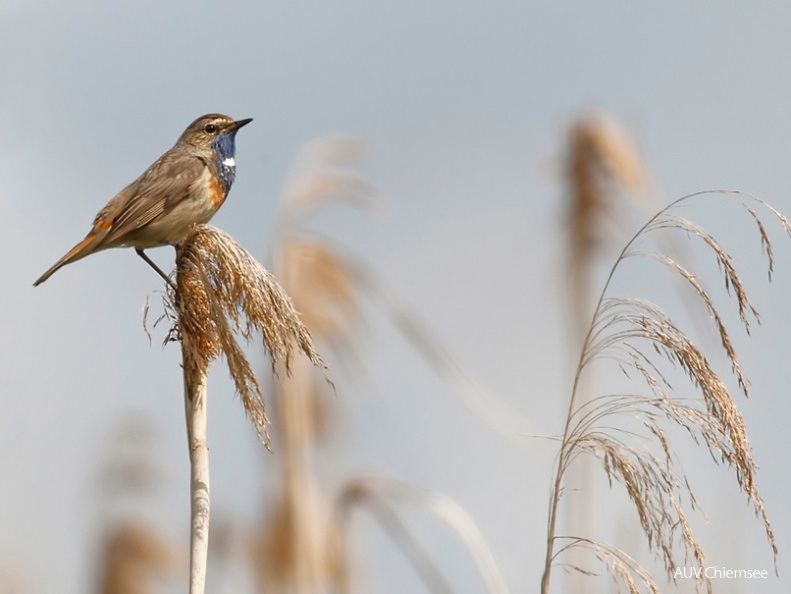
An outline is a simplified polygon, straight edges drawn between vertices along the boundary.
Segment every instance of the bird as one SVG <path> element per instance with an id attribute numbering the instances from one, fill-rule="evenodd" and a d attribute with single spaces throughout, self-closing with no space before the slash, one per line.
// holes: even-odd
<path id="1" fill-rule="evenodd" d="M 62 267 L 96 252 L 111 248 L 130 247 L 172 285 L 171 281 L 144 253 L 145 249 L 168 245 L 176 246 L 188 237 L 194 225 L 207 223 L 226 200 L 236 175 L 235 150 L 235 137 L 239 129 L 251 122 L 252 118 L 236 120 L 226 115 L 215 113 L 199 117 L 186 128 L 174 146 L 153 163 L 146 171 L 109 201 L 96 215 L 91 229 L 86 236 L 34 282 L 34 286 L 40 285 Z"/>

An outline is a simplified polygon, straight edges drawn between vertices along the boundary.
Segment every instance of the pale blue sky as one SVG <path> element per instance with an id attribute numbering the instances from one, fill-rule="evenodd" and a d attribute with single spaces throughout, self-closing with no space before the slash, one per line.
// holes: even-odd
<path id="1" fill-rule="evenodd" d="M 16 567 L 29 577 L 33 592 L 85 593 L 102 502 L 96 480 L 113 428 L 129 414 L 152 418 L 161 435 L 157 455 L 166 478 L 152 515 L 167 519 L 175 537 L 186 536 L 187 469 L 177 348 L 150 346 L 141 326 L 141 305 L 161 283 L 130 251 L 109 251 L 65 268 L 35 291 L 30 283 L 85 234 L 97 210 L 171 145 L 195 116 L 216 111 L 256 119 L 238 135 L 237 180 L 229 200 L 213 221 L 264 260 L 268 251 L 276 203 L 294 154 L 307 140 L 334 132 L 359 137 L 371 148 L 361 172 L 381 193 L 383 205 L 371 218 L 343 208 L 317 223 L 364 256 L 409 299 L 475 375 L 531 419 L 530 431 L 557 434 L 570 381 L 561 273 L 562 190 L 554 172 L 565 125 L 577 112 L 604 109 L 633 129 L 663 202 L 705 188 L 735 188 L 757 194 L 791 214 L 789 171 L 791 41 L 787 33 L 791 7 L 726 3 L 660 3 L 638 7 L 628 2 L 310 2 L 5 2 L 0 5 L 0 174 L 0 243 L 4 283 L 0 303 L 0 567 Z M 553 451 L 544 441 L 516 447 L 491 434 L 374 312 L 366 353 L 372 383 L 339 383 L 337 402 L 345 438 L 333 447 L 339 477 L 362 471 L 385 472 L 451 495 L 469 510 L 488 538 L 514 593 L 538 589 Z M 791 535 L 786 420 L 789 416 L 789 246 L 778 239 L 777 280 L 767 289 L 762 271 L 750 272 L 757 249 L 741 240 L 751 225 L 704 206 L 697 210 L 747 261 L 747 274 L 765 321 L 749 343 L 738 339 L 754 392 L 744 407 L 761 471 L 759 479 L 780 546 L 780 577 L 761 584 L 719 584 L 724 592 L 787 592 Z M 221 365 L 212 375 L 209 434 L 216 508 L 253 519 L 261 508 L 263 478 L 272 462 L 257 444 Z M 743 561 L 771 570 L 771 555 L 726 471 L 700 471 L 713 563 L 734 567 Z M 381 592 L 414 591 L 414 577 L 397 577 L 404 563 L 377 540 L 377 569 L 367 569 Z M 479 592 L 462 554 L 447 546 L 442 561 L 462 592 Z"/>

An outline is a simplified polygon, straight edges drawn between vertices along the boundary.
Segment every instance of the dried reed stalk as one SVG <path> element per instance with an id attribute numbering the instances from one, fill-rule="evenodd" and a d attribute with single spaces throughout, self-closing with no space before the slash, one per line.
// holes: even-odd
<path id="1" fill-rule="evenodd" d="M 565 176 L 569 188 L 568 229 L 569 244 L 568 263 L 571 286 L 572 307 L 576 320 L 575 326 L 584 328 L 590 318 L 591 295 L 589 274 L 595 258 L 601 251 L 614 226 L 620 223 L 615 198 L 623 189 L 631 196 L 642 197 L 647 195 L 649 186 L 647 173 L 633 141 L 627 131 L 617 122 L 603 113 L 579 118 L 569 129 Z"/>
<path id="2" fill-rule="evenodd" d="M 289 378 L 282 378 L 274 388 L 278 428 L 279 496 L 273 508 L 268 510 L 266 523 L 253 542 L 259 591 L 309 594 L 331 590 L 340 592 L 347 590 L 343 547 L 338 546 L 336 528 L 327 489 L 321 487 L 315 466 L 314 452 L 328 425 L 326 383 L 317 382 L 312 369 L 300 361 Z M 315 336 L 342 357 L 350 353 L 352 333 L 357 324 L 359 313 L 356 287 L 343 259 L 324 237 L 307 233 L 299 227 L 306 216 L 323 205 L 342 200 L 364 205 L 372 192 L 365 183 L 342 165 L 360 153 L 361 145 L 353 139 L 331 138 L 315 140 L 301 151 L 293 168 L 293 174 L 284 191 L 277 221 L 273 251 L 273 270 L 293 300 L 305 324 Z"/>
<path id="3" fill-rule="evenodd" d="M 177 291 L 171 296 L 170 309 L 178 316 L 169 339 L 180 339 L 182 347 L 186 410 L 191 466 L 191 529 L 190 594 L 204 593 L 208 542 L 210 497 L 208 451 L 206 444 L 206 381 L 209 364 L 221 354 L 225 356 L 229 370 L 246 412 L 261 440 L 268 446 L 268 424 L 262 391 L 238 340 L 239 335 L 249 343 L 256 332 L 260 332 L 272 363 L 273 373 L 282 368 L 290 374 L 293 352 L 298 349 L 315 365 L 325 369 L 324 363 L 315 351 L 310 334 L 301 321 L 290 300 L 271 274 L 229 236 L 220 230 L 209 226 L 197 226 L 191 236 L 179 246 L 177 256 Z"/>
<path id="4" fill-rule="evenodd" d="M 205 590 L 206 570 L 208 561 L 210 501 L 210 484 L 207 439 L 207 376 L 208 366 L 203 367 L 196 364 L 192 357 L 195 348 L 191 343 L 193 338 L 187 333 L 182 333 L 182 363 L 184 378 L 185 411 L 189 452 L 190 466 L 190 569 L 189 594 L 203 594 Z"/>
<path id="5" fill-rule="evenodd" d="M 525 447 L 524 434 L 536 434 L 532 421 L 498 394 L 469 373 L 465 366 L 443 342 L 430 325 L 403 296 L 368 264 L 345 253 L 343 258 L 354 282 L 370 301 L 381 310 L 404 339 L 473 414 L 491 429 L 514 445 Z"/>
<path id="6" fill-rule="evenodd" d="M 394 504 L 408 505 L 426 510 L 442 520 L 457 533 L 462 542 L 467 548 L 481 576 L 486 591 L 492 594 L 508 594 L 508 589 L 491 552 L 476 524 L 459 504 L 445 495 L 384 477 L 370 476 L 348 481 L 338 499 L 338 512 L 342 519 L 341 525 L 347 528 L 351 512 L 356 508 L 364 507 L 371 511 L 409 560 L 430 591 L 438 593 L 449 593 L 453 591 L 432 559 L 432 554 L 425 549 L 397 512 Z"/>
<path id="7" fill-rule="evenodd" d="M 774 535 L 755 480 L 756 466 L 743 418 L 725 382 L 696 344 L 655 303 L 635 298 L 614 298 L 607 295 L 612 280 L 621 264 L 630 257 L 646 257 L 661 263 L 690 286 L 708 312 L 740 392 L 748 395 L 748 382 L 735 351 L 725 323 L 709 294 L 691 272 L 669 256 L 635 250 L 637 240 L 663 229 L 678 230 L 701 241 L 715 256 L 728 294 L 734 298 L 743 329 L 749 334 L 751 320 L 759 320 L 730 256 L 709 232 L 672 212 L 704 192 L 680 198 L 653 217 L 626 245 L 610 272 L 582 347 L 570 400 L 551 493 L 547 532 L 547 549 L 541 587 L 542 594 L 549 593 L 551 571 L 570 550 L 588 550 L 604 563 L 611 575 L 631 592 L 659 591 L 652 577 L 635 561 L 619 550 L 581 535 L 559 536 L 555 530 L 564 477 L 572 463 L 584 453 L 599 461 L 610 482 L 620 482 L 632 502 L 652 553 L 661 561 L 670 579 L 679 559 L 704 566 L 704 553 L 687 519 L 683 501 L 695 510 L 695 497 L 670 444 L 664 425 L 683 428 L 696 444 L 705 445 L 716 463 L 724 463 L 734 469 L 736 481 L 762 524 L 776 560 L 777 550 Z M 615 361 L 626 374 L 642 381 L 651 394 L 611 394 L 581 402 L 579 396 L 580 377 L 593 361 L 605 358 Z M 791 237 L 791 222 L 762 200 L 740 193 L 711 193 L 706 194 L 729 197 L 743 208 L 757 225 L 770 275 L 773 268 L 773 253 L 767 230 L 757 209 L 765 209 Z M 669 366 L 682 370 L 701 397 L 683 400 L 672 397 L 673 389 L 663 369 Z M 711 583 L 702 572 L 695 585 L 711 592 Z M 641 427 L 644 439 L 638 447 L 629 442 Z M 657 447 L 660 455 L 650 452 L 645 440 Z M 570 568 L 585 573 L 576 563 Z"/>
<path id="8" fill-rule="evenodd" d="M 565 171 L 568 199 L 567 229 L 568 249 L 569 315 L 573 352 L 580 347 L 591 318 L 594 298 L 591 292 L 596 265 L 626 221 L 626 203 L 622 197 L 645 198 L 648 192 L 647 175 L 635 145 L 626 129 L 612 118 L 602 113 L 579 117 L 569 129 Z M 575 467 L 574 480 L 579 490 L 587 493 L 586 503 L 567 506 L 569 529 L 575 533 L 590 532 L 593 516 L 589 511 L 598 504 L 596 491 L 592 488 L 595 469 L 592 462 L 584 460 Z M 592 390 L 591 381 L 586 381 L 578 387 L 579 401 L 588 401 Z M 572 573 L 570 587 L 575 591 L 583 588 L 583 575 Z M 572 553 L 571 557 L 579 557 L 582 553 Z"/>
<path id="9" fill-rule="evenodd" d="M 346 592 L 345 564 L 341 561 L 345 551 L 337 543 L 337 530 L 328 508 L 327 489 L 321 486 L 315 467 L 314 454 L 318 437 L 317 424 L 326 425 L 327 421 L 316 414 L 321 399 L 327 396 L 317 389 L 314 376 L 304 361 L 297 361 L 290 377 L 281 379 L 274 391 L 277 416 L 277 453 L 280 459 L 278 484 L 279 496 L 268 513 L 266 524 L 254 540 L 255 567 L 259 591 L 271 593 L 309 594 L 328 591 Z"/>
<path id="10" fill-rule="evenodd" d="M 306 325 L 315 336 L 324 338 L 340 357 L 348 357 L 352 350 L 351 335 L 359 321 L 361 298 L 366 297 L 388 317 L 395 328 L 476 416 L 515 445 L 524 443 L 523 434 L 532 432 L 530 420 L 471 375 L 414 309 L 386 280 L 360 258 L 323 235 L 305 232 L 301 227 L 306 217 L 321 207 L 342 201 L 369 210 L 378 198 L 375 189 L 346 166 L 358 160 L 364 151 L 363 144 L 349 137 L 326 137 L 314 140 L 302 149 L 296 158 L 291 177 L 284 191 L 275 232 L 274 270 L 292 298 Z"/>
<path id="11" fill-rule="evenodd" d="M 367 296 L 383 309 L 398 329 L 435 370 L 486 420 L 498 419 L 498 428 L 514 439 L 525 427 L 510 410 L 504 414 L 501 407 L 492 415 L 493 402 L 427 330 L 423 323 L 370 268 L 322 234 L 306 232 L 301 226 L 306 216 L 323 206 L 340 200 L 367 207 L 373 191 L 365 182 L 342 166 L 361 151 L 350 139 L 327 138 L 312 142 L 299 156 L 281 202 L 273 252 L 273 270 L 291 296 L 306 325 L 317 339 L 324 341 L 340 359 L 348 361 L 353 353 L 353 333 L 360 323 L 360 297 Z M 349 592 L 349 553 L 340 537 L 345 527 L 341 525 L 316 473 L 314 453 L 328 423 L 324 414 L 326 394 L 317 388 L 309 367 L 296 365 L 291 377 L 278 383 L 275 389 L 280 466 L 279 497 L 253 546 L 260 591 L 306 594 L 326 591 Z M 408 556 L 433 592 L 448 591 L 439 573 L 386 498 L 408 501 L 430 508 L 456 528 L 469 545 L 491 592 L 505 592 L 505 587 L 473 523 L 457 505 L 440 496 L 379 479 L 353 481 L 340 497 L 342 509 L 364 502 Z M 503 430 L 504 419 L 509 420 L 508 430 Z"/>

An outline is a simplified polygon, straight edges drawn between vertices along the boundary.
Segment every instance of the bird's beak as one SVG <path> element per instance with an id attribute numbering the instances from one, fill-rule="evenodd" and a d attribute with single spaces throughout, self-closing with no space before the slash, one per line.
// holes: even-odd
<path id="1" fill-rule="evenodd" d="M 231 131 L 235 131 L 248 124 L 254 120 L 252 118 L 248 118 L 246 119 L 238 120 L 233 123 L 230 127 Z"/>

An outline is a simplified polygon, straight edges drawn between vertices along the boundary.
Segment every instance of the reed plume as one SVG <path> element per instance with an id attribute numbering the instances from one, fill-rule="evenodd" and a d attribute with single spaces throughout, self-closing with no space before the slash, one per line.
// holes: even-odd
<path id="1" fill-rule="evenodd" d="M 325 391 L 314 381 L 309 369 L 305 365 L 285 381 L 280 381 L 275 389 L 280 466 L 279 495 L 254 546 L 261 592 L 313 593 L 325 591 L 350 592 L 348 522 L 351 510 L 360 506 L 370 510 L 395 540 L 433 591 L 442 592 L 444 580 L 392 504 L 403 502 L 426 507 L 454 527 L 471 550 L 490 592 L 506 592 L 505 585 L 476 527 L 459 506 L 446 497 L 380 477 L 354 478 L 345 484 L 336 498 L 325 495 L 329 490 L 320 486 L 313 455 L 329 424 Z M 435 340 L 414 313 L 371 268 L 327 236 L 305 230 L 304 220 L 319 208 L 341 201 L 364 207 L 372 203 L 375 190 L 347 167 L 361 155 L 361 146 L 351 139 L 334 137 L 315 140 L 300 152 L 281 201 L 273 253 L 273 267 L 313 335 L 342 360 L 353 360 L 355 330 L 361 325 L 361 299 L 367 298 L 380 307 L 413 346 L 444 379 L 469 401 L 484 404 L 481 390 Z"/>
<path id="2" fill-rule="evenodd" d="M 103 545 L 102 573 L 98 591 L 102 594 L 147 594 L 155 592 L 155 579 L 165 576 L 174 576 L 180 574 L 181 564 L 172 544 L 154 528 L 137 520 L 122 522 L 113 528 L 105 537 Z"/>
<path id="3" fill-rule="evenodd" d="M 590 319 L 591 293 L 592 282 L 590 276 L 595 261 L 607 245 L 606 239 L 624 222 L 621 214 L 624 210 L 617 207 L 619 197 L 625 196 L 644 201 L 649 192 L 648 174 L 633 140 L 624 127 L 610 116 L 600 113 L 581 117 L 574 121 L 568 132 L 564 176 L 568 189 L 567 229 L 568 233 L 568 265 L 572 312 L 576 330 L 584 328 Z"/>
<path id="4" fill-rule="evenodd" d="M 230 373 L 247 414 L 262 441 L 268 442 L 268 422 L 261 388 L 238 340 L 237 335 L 250 342 L 259 331 L 275 372 L 281 363 L 286 373 L 290 373 L 294 350 L 301 351 L 311 363 L 321 368 L 327 367 L 315 350 L 310 333 L 301 320 L 289 297 L 272 275 L 226 233 L 214 227 L 200 226 L 180 248 L 177 271 L 177 300 L 174 308 L 179 314 L 178 332 L 185 348 L 185 371 L 192 373 L 204 369 L 221 354 L 225 356 Z"/>
<path id="5" fill-rule="evenodd" d="M 630 202 L 642 205 L 648 203 L 648 174 L 634 142 L 625 127 L 608 115 L 600 112 L 576 118 L 568 130 L 564 172 L 564 179 L 568 200 L 566 224 L 567 250 L 568 316 L 572 348 L 570 352 L 576 353 L 584 338 L 594 305 L 594 297 L 592 293 L 599 264 L 609 252 L 620 244 L 621 231 L 626 225 Z M 584 500 L 567 507 L 569 527 L 573 532 L 585 533 L 590 532 L 593 520 L 591 510 L 599 504 L 598 492 L 593 488 L 595 470 L 592 461 L 583 460 L 575 466 L 574 479 L 579 490 L 587 493 Z M 582 403 L 591 397 L 593 379 L 589 376 L 578 387 L 578 400 Z M 582 574 L 573 573 L 571 577 L 571 588 L 577 590 L 584 587 Z M 571 553 L 572 559 L 580 555 Z"/>
<path id="6" fill-rule="evenodd" d="M 290 300 L 271 274 L 225 232 L 210 226 L 198 226 L 177 249 L 176 291 L 170 294 L 169 310 L 176 315 L 168 340 L 180 340 L 182 349 L 187 424 L 191 466 L 191 520 L 190 594 L 202 594 L 205 589 L 205 577 L 208 548 L 209 506 L 209 470 L 206 440 L 206 383 L 209 364 L 221 355 L 225 357 L 232 378 L 246 412 L 261 440 L 268 446 L 268 422 L 262 390 L 237 337 L 249 342 L 260 332 L 274 372 L 291 372 L 295 352 L 302 352 L 310 363 L 324 369 L 325 365 L 315 350 L 311 337 Z"/>
<path id="7" fill-rule="evenodd" d="M 407 558 L 419 576 L 431 592 L 450 594 L 453 590 L 435 563 L 433 553 L 425 548 L 399 512 L 399 508 L 403 506 L 424 509 L 444 522 L 457 533 L 461 542 L 467 549 L 480 575 L 485 591 L 491 594 L 508 594 L 508 589 L 496 563 L 493 555 L 475 522 L 459 504 L 446 495 L 381 476 L 366 476 L 347 481 L 337 500 L 337 510 L 344 528 L 344 540 L 348 539 L 347 531 L 351 513 L 358 509 L 366 509 L 376 519 Z"/>
<path id="8" fill-rule="evenodd" d="M 774 536 L 756 481 L 756 464 L 743 419 L 727 383 L 698 346 L 656 303 L 640 298 L 610 297 L 610 284 L 626 259 L 647 258 L 660 263 L 689 286 L 708 312 L 738 390 L 747 396 L 749 383 L 738 358 L 725 319 L 696 276 L 681 263 L 663 254 L 643 251 L 636 244 L 661 230 L 676 230 L 698 239 L 715 256 L 727 293 L 733 298 L 742 326 L 749 335 L 750 323 L 759 319 L 730 255 L 713 236 L 696 224 L 676 214 L 680 206 L 702 196 L 703 192 L 679 199 L 659 212 L 627 243 L 609 274 L 581 350 L 551 491 L 547 533 L 547 547 L 541 592 L 548 594 L 552 568 L 562 564 L 569 553 L 580 549 L 593 554 L 616 580 L 630 592 L 659 592 L 653 577 L 622 550 L 582 535 L 564 535 L 557 533 L 557 519 L 566 475 L 574 462 L 584 454 L 600 464 L 610 482 L 622 485 L 636 512 L 650 550 L 661 563 L 672 581 L 680 561 L 704 567 L 705 554 L 688 520 L 686 511 L 695 509 L 696 501 L 667 433 L 668 427 L 680 427 L 695 443 L 707 448 L 714 462 L 732 467 L 737 485 L 746 496 L 763 527 L 776 559 L 777 549 Z M 594 361 L 613 360 L 627 376 L 641 382 L 648 393 L 623 393 L 602 395 L 583 402 L 579 396 L 580 379 Z M 772 217 L 791 235 L 791 223 L 766 202 L 742 193 L 710 194 L 735 201 L 756 224 L 771 275 L 775 258 L 764 218 Z M 670 367 L 682 371 L 699 397 L 679 398 L 669 379 Z M 711 592 L 711 581 L 701 572 L 696 587 Z M 588 573 L 575 561 L 569 568 Z"/>
<path id="9" fill-rule="evenodd" d="M 289 377 L 279 379 L 273 389 L 277 419 L 277 453 L 279 465 L 278 496 L 268 511 L 265 524 L 252 543 L 259 591 L 307 594 L 332 590 L 340 592 L 347 591 L 345 551 L 340 545 L 338 528 L 332 513 L 332 497 L 328 489 L 320 486 L 314 455 L 319 442 L 330 430 L 327 398 L 335 395 L 305 362 L 296 362 Z M 338 201 L 365 204 L 373 190 L 347 167 L 361 154 L 361 144 L 350 138 L 330 137 L 315 140 L 302 149 L 298 155 L 283 193 L 276 225 L 272 259 L 274 271 L 293 300 L 302 320 L 314 336 L 340 357 L 348 355 L 360 315 L 357 286 L 343 256 L 325 236 L 305 231 L 302 225 L 306 217 L 321 207 Z"/>

